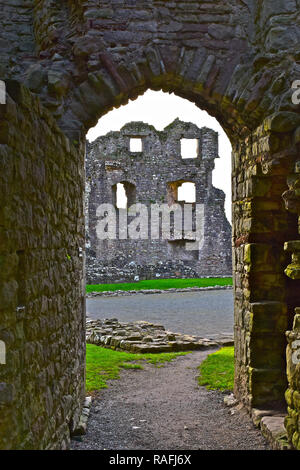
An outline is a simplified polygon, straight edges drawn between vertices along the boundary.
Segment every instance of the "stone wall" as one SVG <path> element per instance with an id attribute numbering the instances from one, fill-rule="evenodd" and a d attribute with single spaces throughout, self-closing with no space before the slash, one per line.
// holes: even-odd
<path id="1" fill-rule="evenodd" d="M 0 449 L 62 449 L 68 446 L 70 431 L 76 426 L 84 396 L 85 342 L 85 316 L 83 270 L 83 257 L 79 257 L 79 248 L 84 248 L 84 217 L 82 196 L 84 191 L 84 149 L 75 148 L 59 129 L 50 113 L 42 107 L 38 98 L 16 82 L 7 82 L 7 105 L 0 105 L 0 268 L 0 342 L 5 345 L 6 360 L 0 361 Z"/>
<path id="2" fill-rule="evenodd" d="M 231 238 L 231 227 L 225 216 L 224 207 L 225 194 L 212 186 L 212 172 L 214 168 L 214 161 L 218 156 L 218 136 L 215 131 L 205 128 L 199 129 L 194 124 L 182 122 L 177 119 L 161 132 L 150 126 L 141 122 L 133 122 L 125 125 L 120 132 L 112 132 L 88 145 L 87 160 L 87 200 L 86 204 L 87 218 L 87 283 L 95 283 L 160 278 L 220 276 L 232 276 Z M 100 204 L 109 203 L 116 207 L 116 185 L 121 182 L 128 186 L 128 207 L 136 203 L 142 203 L 147 207 L 149 218 L 151 213 L 151 204 L 166 204 L 170 205 L 178 203 L 178 186 L 185 182 L 194 183 L 196 192 L 195 203 L 191 203 L 191 209 L 195 212 L 195 204 L 204 204 L 204 239 L 200 251 L 198 242 L 189 240 L 182 230 L 180 236 L 157 239 L 151 238 L 151 224 L 149 219 L 149 238 L 145 240 L 120 239 L 118 229 L 116 240 L 100 240 L 97 236 L 97 226 L 99 218 L 97 211 Z M 181 138 L 195 139 L 198 143 L 197 158 L 181 159 Z M 142 152 L 130 152 L 130 138 L 142 138 Z M 135 219 L 129 216 L 128 223 Z"/>
<path id="3" fill-rule="evenodd" d="M 25 1 L 3 2 L 0 38 L 2 42 L 1 61 L 2 77 L 24 80 L 31 90 L 38 94 L 68 134 L 84 134 L 107 111 L 136 97 L 149 88 L 173 91 L 195 103 L 215 116 L 232 138 L 249 133 L 267 116 L 278 110 L 291 108 L 290 93 L 290 80 L 298 78 L 298 66 L 293 51 L 297 51 L 299 36 L 298 18 L 299 0 L 266 0 L 262 2 L 254 0 L 230 0 L 225 4 L 220 0 L 201 2 L 197 0 L 179 1 L 103 0 L 100 8 L 98 0 L 67 0 L 63 2 L 25 0 Z"/>
<path id="4" fill-rule="evenodd" d="M 287 377 L 289 386 L 285 394 L 288 407 L 288 414 L 285 420 L 285 424 L 290 442 L 292 443 L 294 447 L 300 450 L 300 307 L 296 307 L 293 323 L 289 325 L 289 330 L 286 334 L 288 343 L 286 351 L 287 361 Z M 283 195 L 286 208 L 290 213 L 298 217 L 298 233 L 294 240 L 286 242 L 284 248 L 291 258 L 290 262 L 285 270 L 286 275 L 293 280 L 292 287 L 295 297 L 293 305 L 300 305 L 300 300 L 299 296 L 300 288 L 300 242 L 299 238 L 300 230 L 300 194 L 299 190 L 300 184 L 300 160 L 297 159 L 287 179 L 288 189 Z M 294 131 L 293 139 L 297 156 L 299 156 L 300 146 L 300 126 Z"/>
<path id="5" fill-rule="evenodd" d="M 294 165 L 295 151 L 292 131 L 294 124 L 288 121 L 289 113 L 282 113 L 265 120 L 255 131 L 242 147 L 235 148 L 233 154 L 233 210 L 235 223 L 233 233 L 234 244 L 235 286 L 235 322 L 236 368 L 235 393 L 247 406 L 261 408 L 277 408 L 283 401 L 283 395 L 287 385 L 285 365 L 285 352 L 286 344 L 285 331 L 292 326 L 295 305 L 299 302 L 300 290 L 294 287 L 284 273 L 288 259 L 284 251 L 284 241 L 297 236 L 297 218 L 286 211 L 282 195 L 287 187 L 286 180 Z"/>
<path id="6" fill-rule="evenodd" d="M 249 406 L 267 407 L 281 404 L 284 390 L 287 386 L 284 330 L 292 331 L 295 308 L 299 307 L 299 280 L 288 277 L 292 271 L 283 272 L 290 261 L 290 253 L 283 250 L 284 242 L 299 241 L 297 213 L 286 211 L 280 195 L 292 190 L 291 205 L 296 205 L 298 186 L 294 186 L 295 164 L 299 159 L 299 105 L 292 102 L 292 82 L 299 79 L 300 0 L 231 0 L 183 1 L 135 0 L 85 1 L 19 0 L 1 2 L 0 38 L 1 52 L 0 79 L 22 82 L 37 95 L 66 136 L 76 145 L 83 141 L 87 131 L 108 111 L 137 97 L 149 88 L 174 93 L 193 102 L 217 118 L 230 138 L 234 151 L 233 178 L 233 217 L 235 290 L 236 356 L 236 396 Z M 68 435 L 61 412 L 66 401 L 75 409 L 75 395 L 80 396 L 83 385 L 82 373 L 77 374 L 83 355 L 81 347 L 61 349 L 79 332 L 75 340 L 81 343 L 81 330 L 78 326 L 79 299 L 81 267 L 76 265 L 78 245 L 85 243 L 80 221 L 84 182 L 78 176 L 84 165 L 84 148 L 70 149 L 74 159 L 66 159 L 65 138 L 41 107 L 26 94 L 22 106 L 16 104 L 20 114 L 19 120 L 10 115 L 11 126 L 1 120 L 1 162 L 5 205 L 1 209 L 1 249 L 5 256 L 5 267 L 1 271 L 1 330 L 7 330 L 5 342 L 14 345 L 9 367 L 0 366 L 6 377 L 1 380 L 2 414 L 0 448 L 62 446 L 62 435 Z M 296 368 L 289 376 L 288 409 L 290 421 L 286 421 L 290 438 L 299 448 L 299 423 L 298 414 L 299 372 Z M 50 161 L 50 150 L 57 169 L 64 172 L 65 178 L 51 182 L 50 171 L 43 185 L 39 183 L 40 167 Z M 24 330 L 24 338 L 44 339 L 44 354 L 39 342 L 23 340 L 22 323 L 26 324 L 26 315 L 14 307 L 23 306 L 22 295 L 27 296 L 33 321 Z M 39 237 L 43 244 L 28 236 L 34 231 L 30 224 L 34 216 L 40 233 L 42 221 L 50 213 L 52 217 L 48 232 Z M 37 357 L 32 368 L 21 374 L 19 358 L 26 362 L 27 355 Z M 73 241 L 61 242 L 60 226 L 67 227 Z M 54 390 L 56 411 L 48 421 L 52 405 L 48 388 Z M 293 255 L 292 265 L 297 265 L 299 256 L 295 246 L 287 245 Z M 57 326 L 67 314 L 69 326 L 63 331 Z M 56 206 L 56 193 L 65 195 L 61 204 L 62 212 Z M 55 270 L 44 268 L 50 260 L 58 265 Z M 27 201 L 40 206 L 31 214 Z M 68 246 L 67 261 L 62 254 L 61 246 Z M 15 183 L 18 172 L 28 178 Z M 18 285 L 27 287 L 20 291 L 20 302 L 16 296 Z M 50 323 L 54 335 L 44 334 Z M 52 138 L 45 129 L 51 121 Z M 55 354 L 61 354 L 61 360 L 55 361 Z M 12 373 L 18 378 L 13 382 Z"/>

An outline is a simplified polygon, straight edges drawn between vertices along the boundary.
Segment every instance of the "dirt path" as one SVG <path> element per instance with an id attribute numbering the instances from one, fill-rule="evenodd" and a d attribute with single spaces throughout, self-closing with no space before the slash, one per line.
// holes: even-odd
<path id="1" fill-rule="evenodd" d="M 209 391 L 197 385 L 196 378 L 198 374 L 197 367 L 206 356 L 208 352 L 195 352 L 186 356 L 179 357 L 174 361 L 158 368 L 148 364 L 144 370 L 123 370 L 120 380 L 111 381 L 108 389 L 102 390 L 94 400 L 89 421 L 87 434 L 81 442 L 73 441 L 72 449 L 82 449 L 109 450 L 113 449 L 124 450 L 152 449 L 156 450 L 239 449 L 268 449 L 266 442 L 244 411 L 235 411 L 234 415 L 223 403 L 224 395 L 219 392 Z"/>

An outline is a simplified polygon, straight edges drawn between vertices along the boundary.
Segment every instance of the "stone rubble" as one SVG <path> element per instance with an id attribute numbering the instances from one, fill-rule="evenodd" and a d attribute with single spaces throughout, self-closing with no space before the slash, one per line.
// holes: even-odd
<path id="1" fill-rule="evenodd" d="M 198 336 L 176 333 L 166 330 L 163 325 L 150 323 L 145 321 L 123 322 L 119 321 L 115 318 L 110 319 L 96 320 L 87 319 L 87 326 L 86 337 L 87 343 L 109 348 L 116 350 L 124 350 L 133 353 L 153 353 L 202 350 L 216 347 L 220 345 L 225 346 L 233 345 L 233 338 L 229 336 L 221 336 L 215 339 L 207 338 L 203 338 Z"/>
<path id="2" fill-rule="evenodd" d="M 224 404 L 229 407 L 233 407 L 237 405 L 238 404 L 238 400 L 234 397 L 234 394 L 229 394 L 231 395 L 227 395 L 224 399 Z"/>

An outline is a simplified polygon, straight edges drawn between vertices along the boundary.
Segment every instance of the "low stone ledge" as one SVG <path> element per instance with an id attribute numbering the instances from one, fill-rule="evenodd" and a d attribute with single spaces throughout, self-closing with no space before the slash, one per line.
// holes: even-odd
<path id="1" fill-rule="evenodd" d="M 270 443 L 273 450 L 291 450 L 292 448 L 291 444 L 288 441 L 287 434 L 286 430 L 284 426 L 284 422 L 285 418 L 282 416 L 264 416 L 261 420 L 260 424 L 260 428 L 263 434 Z"/>
<path id="2" fill-rule="evenodd" d="M 230 285 L 226 286 L 217 286 L 197 287 L 181 288 L 159 289 L 146 289 L 125 291 L 121 290 L 112 291 L 94 292 L 90 292 L 86 294 L 86 298 L 101 297 L 108 297 L 125 296 L 129 296 L 139 294 L 145 294 L 143 295 L 152 294 L 158 294 L 174 292 L 195 292 L 200 291 L 223 290 L 231 290 L 234 288 Z"/>
<path id="3" fill-rule="evenodd" d="M 78 425 L 75 429 L 72 434 L 72 439 L 77 439 L 75 438 L 83 435 L 86 434 L 88 420 L 90 412 L 92 402 L 92 398 L 93 397 L 89 396 L 85 398 L 85 399 Z"/>
<path id="4" fill-rule="evenodd" d="M 293 447 L 288 440 L 287 432 L 284 425 L 286 413 L 284 410 L 279 410 L 269 409 L 267 410 L 252 408 L 250 412 L 251 418 L 254 425 L 259 428 L 262 434 L 270 444 L 272 450 L 292 450 Z M 227 407 L 232 408 L 231 413 L 234 414 L 234 410 L 236 410 L 244 408 L 248 413 L 250 411 L 243 407 L 245 406 L 235 398 L 234 394 L 229 394 L 224 399 L 224 403 Z"/>
<path id="5" fill-rule="evenodd" d="M 292 448 L 291 444 L 289 443 L 287 433 L 284 424 L 286 414 L 284 411 L 274 410 L 264 410 L 253 408 L 251 411 L 252 420 L 255 426 L 260 428 L 261 432 L 270 444 L 273 450 L 291 450 Z"/>
<path id="6" fill-rule="evenodd" d="M 223 346 L 233 345 L 233 336 L 222 336 L 213 339 L 209 338 L 166 331 L 163 325 L 150 323 L 145 321 L 125 322 L 120 322 L 114 318 L 113 319 L 95 320 L 87 320 L 87 324 L 86 339 L 88 343 L 117 350 L 122 350 L 134 353 L 153 353 L 201 350 Z"/>

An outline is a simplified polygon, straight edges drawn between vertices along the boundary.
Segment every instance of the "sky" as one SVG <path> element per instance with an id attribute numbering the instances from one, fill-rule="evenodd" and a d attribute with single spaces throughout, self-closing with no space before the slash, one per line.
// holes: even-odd
<path id="1" fill-rule="evenodd" d="M 111 111 L 101 118 L 95 127 L 90 129 L 87 135 L 88 141 L 93 141 L 98 137 L 106 134 L 110 131 L 118 131 L 127 123 L 133 121 L 142 121 L 152 125 L 158 130 L 162 130 L 177 118 L 183 121 L 195 123 L 198 127 L 208 127 L 218 132 L 219 136 L 219 154 L 220 158 L 215 160 L 215 169 L 213 172 L 213 185 L 223 190 L 226 196 L 225 203 L 225 209 L 227 218 L 231 223 L 231 145 L 224 131 L 216 119 L 189 101 L 175 95 L 174 93 L 170 94 L 159 91 L 148 90 L 141 96 L 125 105 Z"/>

